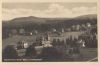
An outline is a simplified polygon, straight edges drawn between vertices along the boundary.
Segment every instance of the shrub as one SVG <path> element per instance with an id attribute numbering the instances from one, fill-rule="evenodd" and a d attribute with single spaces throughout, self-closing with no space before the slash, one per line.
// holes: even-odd
<path id="1" fill-rule="evenodd" d="M 12 45 L 8 45 L 8 47 L 7 45 L 3 51 L 3 55 L 2 53 L 3 59 L 17 59 L 18 58 L 18 54 L 16 50 Z"/>

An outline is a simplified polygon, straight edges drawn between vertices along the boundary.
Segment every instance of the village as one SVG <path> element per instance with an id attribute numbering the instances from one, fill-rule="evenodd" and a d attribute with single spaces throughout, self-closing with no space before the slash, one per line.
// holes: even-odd
<path id="1" fill-rule="evenodd" d="M 17 36 L 17 31 L 13 29 L 11 34 L 9 34 L 10 37 L 14 37 L 14 36 L 16 37 L 20 35 L 21 36 L 25 36 L 25 37 L 29 36 L 26 40 L 26 38 L 23 39 L 22 37 L 19 41 L 15 42 L 16 44 L 5 45 L 4 50 L 3 48 L 4 52 L 4 54 L 3 52 L 4 58 L 6 58 L 2 61 L 6 61 L 5 59 L 6 59 L 10 59 L 9 58 L 13 59 L 17 58 L 15 59 L 21 59 L 22 62 L 24 58 L 25 59 L 33 59 L 33 61 L 36 61 L 36 59 L 42 59 L 37 61 L 84 61 L 85 59 L 83 55 L 82 54 L 83 51 L 82 50 L 86 48 L 92 48 L 93 46 L 97 47 L 97 33 L 95 31 L 91 31 L 95 29 L 96 28 L 92 25 L 88 23 L 86 24 L 88 24 L 85 30 L 79 30 L 78 26 L 77 29 L 72 31 L 68 29 L 66 32 L 64 28 L 63 28 L 59 31 L 58 31 L 55 29 L 52 30 L 52 32 L 46 31 L 48 32 L 43 33 L 39 33 L 36 29 L 33 34 L 33 32 L 25 32 L 24 28 L 19 30 L 20 34 L 18 35 Z M 12 50 L 12 51 L 10 54 L 9 52 Z M 32 37 L 34 38 L 29 38 Z M 7 56 L 5 55 L 8 54 Z M 73 28 L 75 28 L 74 26 Z M 10 49 L 11 48 L 13 49 Z M 13 56 L 10 56 L 11 55 Z"/>

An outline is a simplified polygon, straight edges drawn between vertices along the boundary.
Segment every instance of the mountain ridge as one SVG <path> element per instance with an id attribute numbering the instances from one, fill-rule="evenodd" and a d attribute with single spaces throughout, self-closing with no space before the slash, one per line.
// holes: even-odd
<path id="1" fill-rule="evenodd" d="M 27 21 L 34 21 L 35 23 L 35 21 L 39 22 L 44 22 L 46 20 L 65 20 L 74 19 L 81 18 L 79 19 L 90 18 L 97 18 L 97 14 L 91 14 L 87 15 L 83 15 L 72 18 L 66 18 L 68 17 L 64 18 L 45 18 L 32 16 L 24 17 L 20 17 L 9 20 L 11 23 L 12 21 L 14 22 L 18 21 L 16 22 Z M 42 21 L 40 21 L 40 20 L 41 20 Z"/>

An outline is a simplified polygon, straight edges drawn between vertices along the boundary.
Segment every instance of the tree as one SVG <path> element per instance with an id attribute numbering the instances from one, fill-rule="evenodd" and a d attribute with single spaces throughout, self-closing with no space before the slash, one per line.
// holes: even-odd
<path id="1" fill-rule="evenodd" d="M 83 24 L 82 23 L 81 28 L 84 32 L 86 30 L 86 26 L 87 25 Z"/>
<path id="2" fill-rule="evenodd" d="M 76 25 L 76 30 L 79 31 L 81 27 L 80 25 Z"/>
<path id="3" fill-rule="evenodd" d="M 70 38 L 66 38 L 66 45 L 69 45 L 70 44 L 69 39 Z"/>
<path id="4" fill-rule="evenodd" d="M 56 45 L 57 41 L 56 39 L 53 39 L 52 44 L 54 47 Z"/>
<path id="5" fill-rule="evenodd" d="M 7 47 L 3 50 L 3 54 L 1 55 L 3 55 L 3 59 L 17 59 L 18 58 L 18 54 L 14 47 L 11 45 L 10 45 L 6 46 Z"/>
<path id="6" fill-rule="evenodd" d="M 34 45 L 31 45 L 26 49 L 25 56 L 31 58 L 36 56 L 36 51 Z"/>
<path id="7" fill-rule="evenodd" d="M 57 41 L 56 45 L 61 45 L 62 44 L 60 40 L 61 39 L 57 39 Z"/>
<path id="8" fill-rule="evenodd" d="M 75 25 L 72 26 L 72 31 L 75 31 Z"/>
<path id="9" fill-rule="evenodd" d="M 26 31 L 22 28 L 20 29 L 19 30 L 19 34 L 24 34 L 25 32 Z"/>
<path id="10" fill-rule="evenodd" d="M 18 33 L 16 29 L 12 29 L 11 32 L 14 36 L 15 35 Z"/>

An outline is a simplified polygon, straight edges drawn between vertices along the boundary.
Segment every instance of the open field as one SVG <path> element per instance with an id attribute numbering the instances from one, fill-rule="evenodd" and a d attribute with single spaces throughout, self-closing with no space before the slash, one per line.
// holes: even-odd
<path id="1" fill-rule="evenodd" d="M 98 48 L 83 48 L 85 49 L 81 49 L 81 53 L 83 57 L 82 61 L 87 61 L 88 62 L 93 60 L 91 59 L 93 59 L 97 57 L 98 56 L 97 49 Z M 98 61 L 97 59 L 96 59 L 94 60 L 92 61 Z"/>
<path id="2" fill-rule="evenodd" d="M 66 58 L 65 57 L 63 61 L 66 62 L 71 62 L 69 61 L 73 62 L 71 61 L 76 62 L 85 62 L 83 61 L 88 62 L 97 62 L 98 60 L 97 48 L 81 48 L 80 50 L 80 54 L 72 54 L 74 55 L 70 57 L 70 56 Z M 60 61 L 62 61 L 61 59 Z"/>

